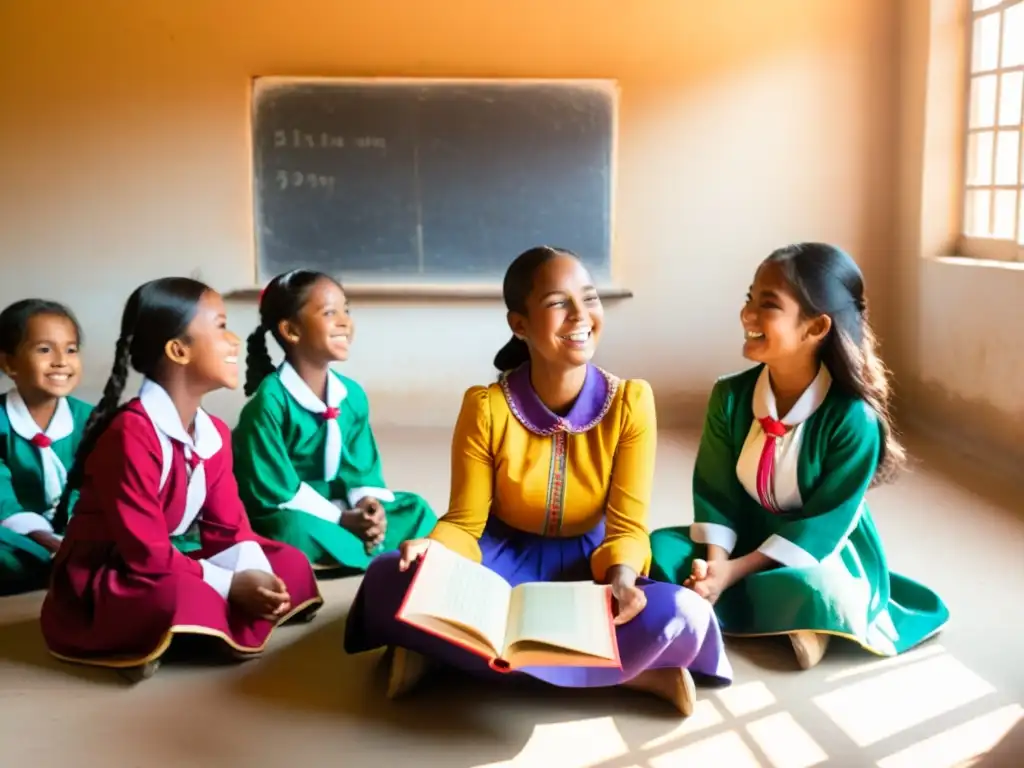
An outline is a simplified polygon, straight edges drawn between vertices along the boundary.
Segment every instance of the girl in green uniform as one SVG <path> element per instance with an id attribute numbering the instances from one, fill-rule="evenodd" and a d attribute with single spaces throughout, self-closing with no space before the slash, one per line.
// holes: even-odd
<path id="1" fill-rule="evenodd" d="M 79 350 L 81 335 L 79 324 L 70 310 L 55 302 L 28 298 L 11 305 L 0 314 L 0 364 L 15 386 L 0 397 L 0 595 L 46 587 L 51 558 L 60 546 L 60 539 L 52 528 L 53 512 L 66 483 L 67 476 L 92 407 L 71 396 L 81 377 Z"/>
<path id="2" fill-rule="evenodd" d="M 694 522 L 692 526 L 663 529 L 652 533 L 652 578 L 686 584 L 713 603 L 724 632 L 735 635 L 789 635 L 801 668 L 810 668 L 820 661 L 832 636 L 844 637 L 883 657 L 899 654 L 938 632 L 949 618 L 943 601 L 927 587 L 890 571 L 885 549 L 864 499 L 869 487 L 893 479 L 905 457 L 892 428 L 888 412 L 889 384 L 867 319 L 862 274 L 852 258 L 833 245 L 806 243 L 778 249 L 760 265 L 740 316 L 744 335 L 743 355 L 757 366 L 719 380 L 712 391 L 693 478 Z"/>
<path id="3" fill-rule="evenodd" d="M 299 547 L 316 567 L 362 572 L 375 554 L 396 548 L 403 540 L 425 537 L 433 528 L 436 516 L 423 498 L 412 493 L 391 491 L 384 481 L 380 456 L 370 425 L 367 395 L 355 381 L 332 370 L 331 363 L 347 360 L 354 327 L 343 288 L 329 276 L 309 270 L 296 270 L 274 277 L 260 298 L 260 326 L 249 336 L 245 393 L 251 396 L 233 433 L 235 471 L 241 496 L 256 533 Z M 282 366 L 273 366 L 265 343 L 268 332 L 286 352 Z"/>

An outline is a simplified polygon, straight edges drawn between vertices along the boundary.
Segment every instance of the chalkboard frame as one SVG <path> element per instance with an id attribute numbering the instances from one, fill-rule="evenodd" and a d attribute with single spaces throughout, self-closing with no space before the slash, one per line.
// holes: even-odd
<path id="1" fill-rule="evenodd" d="M 556 85 L 570 87 L 582 87 L 599 90 L 610 100 L 610 154 L 608 166 L 607 265 L 600 275 L 595 273 L 602 296 L 609 299 L 632 298 L 632 292 L 616 284 L 617 264 L 615 242 L 619 107 L 620 91 L 617 80 L 604 78 L 460 78 L 371 76 L 366 77 L 294 76 L 265 75 L 252 78 L 249 135 L 250 140 L 251 208 L 253 219 L 252 285 L 240 287 L 228 295 L 232 298 L 241 299 L 257 296 L 261 279 L 260 216 L 258 194 L 257 154 L 254 142 L 258 104 L 261 95 L 285 86 L 324 83 L 335 85 L 411 85 L 421 87 L 436 85 L 471 86 L 477 84 L 486 86 L 505 85 Z M 418 280 L 413 273 L 398 274 L 392 279 L 383 274 L 367 273 L 346 275 L 339 271 L 334 275 L 345 280 L 347 293 L 364 298 L 385 300 L 402 298 L 417 300 L 440 298 L 471 301 L 500 298 L 500 276 L 464 280 L 428 275 Z"/>

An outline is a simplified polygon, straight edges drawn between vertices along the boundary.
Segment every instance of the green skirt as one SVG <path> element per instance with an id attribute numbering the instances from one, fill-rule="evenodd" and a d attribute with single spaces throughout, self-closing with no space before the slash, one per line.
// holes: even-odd
<path id="1" fill-rule="evenodd" d="M 202 545 L 199 531 L 198 524 L 194 523 L 185 533 L 180 535 L 171 537 L 171 543 L 177 550 L 183 554 L 187 554 L 201 549 Z"/>
<path id="2" fill-rule="evenodd" d="M 258 514 L 249 514 L 254 531 L 262 536 L 294 546 L 305 554 L 313 566 L 319 570 L 341 570 L 345 572 L 363 573 L 373 558 L 384 552 L 396 550 L 404 540 L 425 537 L 433 530 L 437 517 L 427 502 L 417 494 L 406 492 L 395 492 L 395 501 L 382 503 L 387 517 L 387 527 L 384 542 L 374 553 L 367 554 L 362 540 L 340 525 L 300 511 L 285 509 L 265 510 Z"/>
<path id="3" fill-rule="evenodd" d="M 936 593 L 915 581 L 889 571 L 879 537 L 872 526 L 860 526 L 836 554 L 811 567 L 781 567 L 752 574 L 722 593 L 714 608 L 724 634 L 736 636 L 765 636 L 807 631 L 842 636 L 881 656 L 896 656 L 939 632 L 949 619 L 948 609 Z M 690 576 L 693 558 L 706 558 L 706 547 L 691 540 L 688 526 L 661 529 L 651 533 L 652 557 L 651 579 L 681 584 Z M 738 557 L 756 549 L 757 543 L 740 541 L 731 556 Z"/>
<path id="4" fill-rule="evenodd" d="M 47 588 L 51 562 L 51 556 L 48 550 L 27 537 L 0 526 L 0 596 L 9 595 Z"/>

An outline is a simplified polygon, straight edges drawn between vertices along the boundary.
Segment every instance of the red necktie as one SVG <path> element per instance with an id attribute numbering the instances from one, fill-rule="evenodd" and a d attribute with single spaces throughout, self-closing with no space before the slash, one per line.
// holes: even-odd
<path id="1" fill-rule="evenodd" d="M 37 433 L 30 441 L 35 447 L 42 449 L 48 448 L 52 446 L 52 440 L 43 433 Z"/>
<path id="2" fill-rule="evenodd" d="M 187 477 L 191 479 L 198 467 L 202 464 L 202 460 L 194 450 L 191 450 L 187 459 Z"/>
<path id="3" fill-rule="evenodd" d="M 335 420 L 340 416 L 340 409 L 335 407 L 327 407 L 321 415 L 321 417 L 325 422 Z"/>
<path id="4" fill-rule="evenodd" d="M 765 440 L 758 466 L 757 475 L 757 491 L 760 502 L 765 509 L 777 514 L 783 512 L 776 503 L 774 491 L 774 472 L 776 447 L 788 430 L 787 426 L 780 421 L 769 417 L 765 417 L 758 420 L 765 434 Z"/>

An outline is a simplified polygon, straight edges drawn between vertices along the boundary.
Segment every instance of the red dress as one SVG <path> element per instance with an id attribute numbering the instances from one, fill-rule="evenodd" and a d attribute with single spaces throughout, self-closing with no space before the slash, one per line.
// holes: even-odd
<path id="1" fill-rule="evenodd" d="M 229 431 L 223 422 L 198 411 L 194 442 L 187 436 L 166 392 L 147 381 L 140 396 L 119 413 L 99 440 L 86 464 L 86 478 L 61 548 L 54 560 L 51 586 L 42 606 L 41 629 L 52 654 L 67 661 L 118 667 L 139 665 L 160 657 L 175 634 L 191 633 L 217 637 L 239 653 L 254 654 L 263 650 L 274 627 L 296 615 L 314 610 L 323 603 L 309 560 L 295 548 L 254 535 L 240 501 L 233 473 Z M 292 600 L 292 611 L 277 623 L 245 615 L 226 600 L 232 573 L 249 568 L 271 571 L 284 581 Z M 187 515 L 198 520 L 202 549 L 186 556 L 173 547 L 169 537 L 188 525 Z"/>

